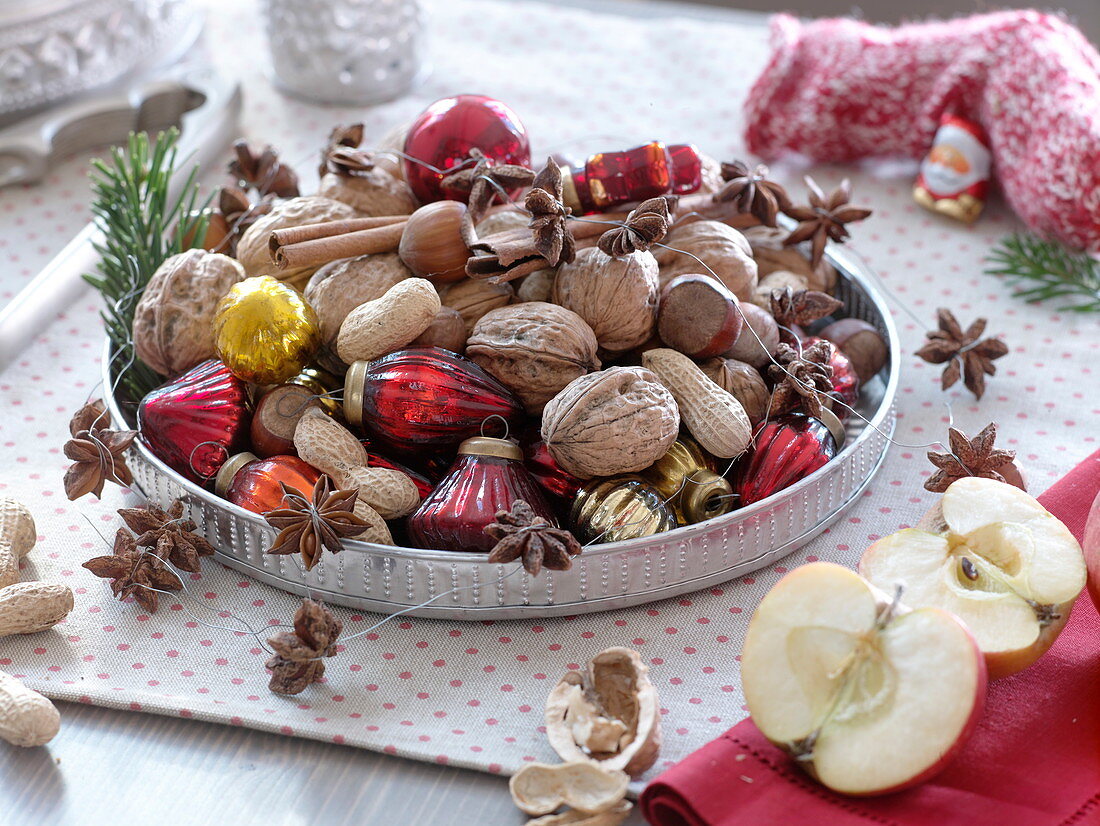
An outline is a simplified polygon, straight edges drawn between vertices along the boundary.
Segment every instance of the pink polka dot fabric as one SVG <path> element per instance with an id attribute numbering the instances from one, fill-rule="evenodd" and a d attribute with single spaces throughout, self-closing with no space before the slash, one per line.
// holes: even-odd
<path id="1" fill-rule="evenodd" d="M 628 645 L 642 653 L 659 691 L 666 737 L 656 772 L 728 729 L 745 715 L 737 662 L 745 628 L 759 599 L 787 569 L 818 558 L 852 565 L 870 541 L 917 520 L 935 498 L 920 486 L 931 469 L 921 448 L 893 447 L 878 475 L 853 509 L 827 533 L 775 566 L 716 588 L 643 607 L 566 619 L 468 624 L 403 618 L 349 643 L 327 664 L 326 681 L 291 699 L 268 692 L 264 652 L 251 635 L 208 627 L 240 628 L 233 614 L 257 628 L 290 619 L 299 599 L 246 578 L 209 560 L 186 584 L 193 597 L 163 597 L 156 615 L 113 600 L 107 585 L 79 566 L 101 552 L 119 524 L 114 509 L 137 500 L 111 487 L 103 500 L 66 501 L 60 480 L 68 463 L 61 454 L 69 417 L 98 386 L 102 335 L 96 298 L 89 293 L 60 313 L 0 377 L 0 494 L 27 502 L 38 521 L 39 545 L 24 562 L 24 578 L 60 579 L 76 590 L 76 608 L 66 622 L 46 634 L 0 639 L 0 667 L 50 696 L 118 708 L 245 726 L 499 773 L 511 772 L 528 760 L 555 760 L 541 728 L 544 699 L 557 678 L 607 646 Z M 254 68 L 263 47 L 254 3 L 227 6 L 209 17 L 211 50 L 223 72 L 247 78 L 243 134 L 274 143 L 309 181 L 318 151 L 334 122 L 366 121 L 368 136 L 378 136 L 447 93 L 480 92 L 505 100 L 521 113 L 541 153 L 624 148 L 654 138 L 693 142 L 720 158 L 743 157 L 741 101 L 769 55 L 765 28 L 708 22 L 610 17 L 540 4 L 426 0 L 426 15 L 437 36 L 432 79 L 408 98 L 367 110 L 316 107 L 280 96 Z M 995 204 L 977 225 L 964 228 L 924 213 L 909 200 L 909 179 L 879 180 L 852 168 L 824 167 L 813 171 L 827 187 L 850 175 L 859 201 L 875 208 L 876 216 L 854 230 L 854 244 L 905 306 L 931 326 L 936 305 L 949 304 L 965 323 L 981 313 L 1011 346 L 979 407 L 962 389 L 940 393 L 937 368 L 912 358 L 924 331 L 897 307 L 904 352 L 898 440 L 913 445 L 945 437 L 948 401 L 959 426 L 971 432 L 996 419 L 1003 445 L 1018 450 L 1033 491 L 1040 491 L 1095 448 L 1100 414 L 1095 391 L 1100 348 L 1094 321 L 1013 300 L 1006 285 L 980 273 L 989 245 L 1015 225 L 1005 209 Z M 78 231 L 87 217 L 86 158 L 59 163 L 42 187 L 0 190 L 0 296 L 11 297 Z M 350 635 L 378 618 L 336 608 Z M 571 55 L 564 60 L 556 37 L 567 14 Z M 646 82 L 619 69 L 637 64 L 646 55 Z M 448 38 L 446 32 L 477 32 L 477 37 Z"/>
<path id="2" fill-rule="evenodd" d="M 1011 206 L 1030 227 L 1077 247 L 1100 252 L 1100 56 L 1077 29 L 1057 16 L 1031 11 L 1012 11 L 948 21 L 907 25 L 891 30 L 846 19 L 824 19 L 804 25 L 789 15 L 777 15 L 772 24 L 774 52 L 746 102 L 748 149 L 768 159 L 792 151 L 822 162 L 849 162 L 863 157 L 896 154 L 919 158 L 930 150 L 932 138 L 945 111 L 980 122 L 990 137 L 997 177 Z"/>

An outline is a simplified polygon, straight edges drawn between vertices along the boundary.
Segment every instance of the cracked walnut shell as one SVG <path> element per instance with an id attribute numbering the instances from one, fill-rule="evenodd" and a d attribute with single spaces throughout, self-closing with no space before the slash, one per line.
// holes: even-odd
<path id="1" fill-rule="evenodd" d="M 603 477 L 643 470 L 665 454 L 678 434 L 680 418 L 675 399 L 650 370 L 639 367 L 614 367 L 582 376 L 571 382 L 547 403 L 543 412 L 541 434 L 552 457 L 565 471 L 580 478 Z"/>
<path id="2" fill-rule="evenodd" d="M 132 331 L 136 355 L 161 376 L 174 376 L 215 355 L 213 320 L 219 302 L 232 286 L 245 278 L 245 270 L 238 262 L 228 256 L 199 249 L 191 249 L 168 258 L 156 269 L 136 307 Z"/>
<path id="3" fill-rule="evenodd" d="M 575 313 L 557 305 L 541 302 L 527 302 L 492 310 L 478 320 L 466 345 L 465 355 L 516 393 L 529 413 L 538 415 L 549 400 L 575 379 L 600 368 L 596 337 L 587 323 Z"/>
<path id="4" fill-rule="evenodd" d="M 628 648 L 615 647 L 604 650 L 589 661 L 584 672 L 568 671 L 548 696 L 545 713 L 546 732 L 551 747 L 567 763 L 582 761 L 594 762 L 606 769 L 620 770 L 635 778 L 647 771 L 656 761 L 661 743 L 660 712 L 657 692 L 648 676 L 648 667 L 637 652 Z"/>
<path id="5" fill-rule="evenodd" d="M 347 204 L 367 217 L 411 214 L 417 207 L 417 203 L 409 186 L 403 179 L 395 177 L 382 168 L 377 167 L 369 171 L 350 176 L 328 173 L 321 178 L 317 195 Z"/>
<path id="6" fill-rule="evenodd" d="M 594 246 L 577 252 L 575 261 L 559 266 L 551 294 L 552 301 L 576 313 L 587 322 L 594 332 L 602 350 L 613 355 L 621 354 L 642 344 L 652 336 L 656 327 L 656 312 L 658 297 L 658 268 L 656 260 L 649 251 L 639 251 L 618 259 L 611 257 Z"/>

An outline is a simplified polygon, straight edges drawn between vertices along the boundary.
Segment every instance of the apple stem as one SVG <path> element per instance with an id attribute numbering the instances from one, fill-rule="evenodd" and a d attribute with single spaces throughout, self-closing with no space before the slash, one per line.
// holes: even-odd
<path id="1" fill-rule="evenodd" d="M 1055 606 L 1050 604 L 1041 604 L 1033 600 L 1026 600 L 1029 605 L 1036 613 L 1041 628 L 1049 625 L 1055 620 L 1061 618 L 1061 614 L 1055 612 Z"/>
<path id="2" fill-rule="evenodd" d="M 880 610 L 875 622 L 875 631 L 882 631 L 894 618 L 901 603 L 901 597 L 904 590 L 904 585 L 899 583 L 895 585 L 895 590 L 893 598 L 890 603 Z"/>

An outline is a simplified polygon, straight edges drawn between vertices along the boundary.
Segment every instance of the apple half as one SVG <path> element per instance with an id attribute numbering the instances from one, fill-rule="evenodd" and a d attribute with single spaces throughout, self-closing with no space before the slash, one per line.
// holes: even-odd
<path id="1" fill-rule="evenodd" d="M 944 493 L 940 504 L 920 523 L 930 530 L 907 529 L 880 539 L 865 552 L 858 567 L 860 573 L 878 587 L 904 586 L 903 601 L 911 607 L 938 607 L 956 614 L 970 629 L 984 654 L 991 679 L 1009 675 L 1029 666 L 1050 647 L 1068 619 L 1073 602 L 1085 585 L 1086 569 L 1081 547 L 1069 530 L 1030 495 L 1011 485 L 985 478 L 967 477 L 955 481 Z"/>
<path id="2" fill-rule="evenodd" d="M 851 570 L 830 563 L 818 562 L 798 567 L 780 580 L 758 605 L 747 631 L 741 660 L 742 686 L 751 717 L 764 736 L 793 756 L 805 770 L 830 789 L 850 795 L 871 795 L 901 790 L 929 778 L 946 765 L 979 720 L 985 697 L 986 673 L 983 657 L 967 628 L 950 613 L 934 608 L 911 610 L 873 586 Z"/>

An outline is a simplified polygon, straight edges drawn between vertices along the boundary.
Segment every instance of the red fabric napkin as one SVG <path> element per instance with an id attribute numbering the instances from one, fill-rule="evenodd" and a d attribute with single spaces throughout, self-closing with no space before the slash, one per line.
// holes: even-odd
<path id="1" fill-rule="evenodd" d="M 984 719 L 957 759 L 945 771 L 917 788 L 877 798 L 851 798 L 834 794 L 810 780 L 747 719 L 691 755 L 650 783 L 641 796 L 641 808 L 652 826 L 742 826 L 746 824 L 825 826 L 884 824 L 892 826 L 985 826 L 1037 826 L 1041 824 L 1100 824 L 1100 617 L 1087 593 L 1081 593 L 1066 627 L 1052 648 L 1030 669 L 990 684 Z M 1038 499 L 1080 539 L 1091 504 L 1100 487 L 1100 454 L 1098 450 Z"/>

